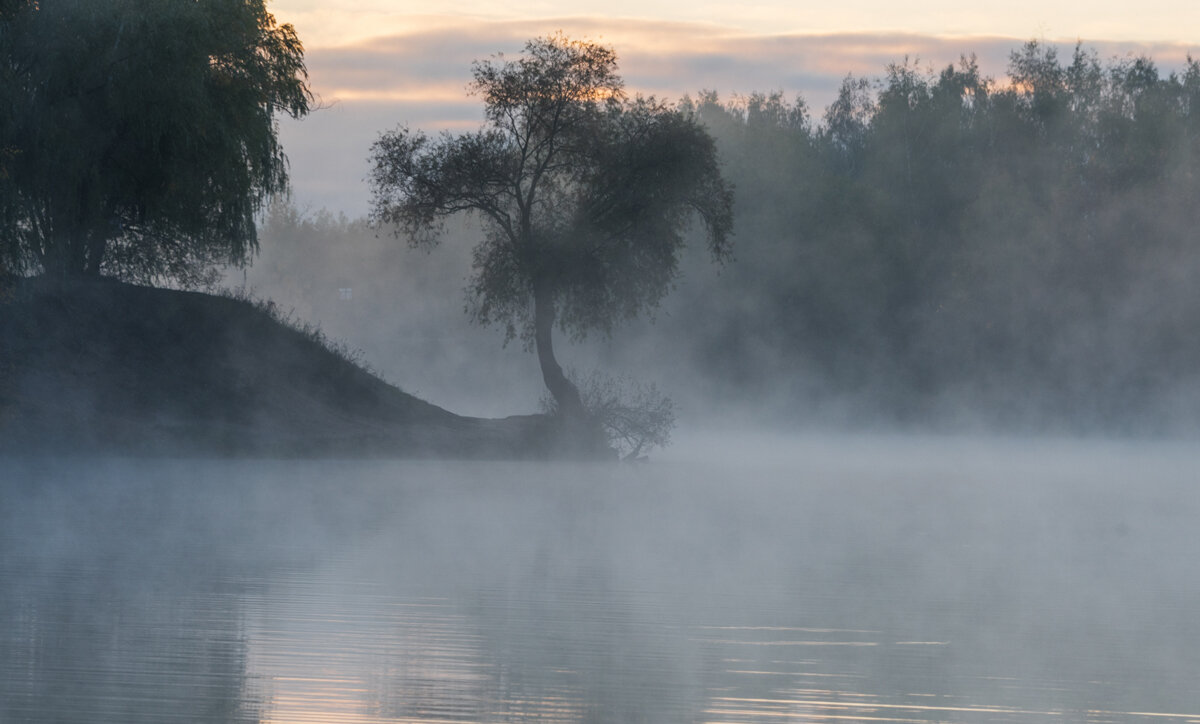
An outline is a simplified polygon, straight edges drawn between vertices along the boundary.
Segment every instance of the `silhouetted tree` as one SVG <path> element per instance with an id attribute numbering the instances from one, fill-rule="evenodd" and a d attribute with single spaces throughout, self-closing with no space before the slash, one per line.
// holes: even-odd
<path id="1" fill-rule="evenodd" d="M 277 25 L 261 0 L 199 0 L 192 2 L 161 2 L 157 0 L 6 0 L 0 7 L 0 242 L 5 257 L 24 270 L 65 276 L 107 273 L 145 281 L 164 278 L 191 281 L 218 262 L 244 262 L 256 247 L 254 216 L 266 198 L 287 188 L 286 161 L 277 139 L 277 113 L 305 116 L 311 101 L 301 44 L 291 25 Z"/>
<path id="2" fill-rule="evenodd" d="M 476 62 L 472 90 L 483 98 L 487 123 L 480 131 L 459 136 L 442 135 L 435 140 L 406 128 L 383 134 L 372 147 L 373 219 L 391 225 L 414 245 L 434 243 L 445 217 L 466 210 L 481 215 L 486 235 L 474 252 L 474 274 L 470 284 L 474 319 L 483 324 L 504 324 L 509 340 L 518 335 L 536 351 L 545 383 L 564 417 L 587 418 L 578 389 L 564 374 L 553 352 L 552 331 L 555 325 L 579 339 L 594 329 L 608 334 L 615 322 L 633 317 L 656 306 L 672 284 L 689 221 L 697 216 L 705 227 L 712 257 L 719 261 L 729 254 L 732 196 L 720 173 L 713 140 L 692 116 L 652 98 L 626 99 L 611 48 L 558 36 L 529 40 L 521 57 Z"/>

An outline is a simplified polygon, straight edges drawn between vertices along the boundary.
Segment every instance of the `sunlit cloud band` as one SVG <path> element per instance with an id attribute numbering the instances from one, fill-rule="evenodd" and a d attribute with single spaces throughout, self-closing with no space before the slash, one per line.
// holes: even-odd
<path id="1" fill-rule="evenodd" d="M 847 74 L 871 78 L 883 76 L 889 63 L 912 62 L 935 71 L 974 53 L 983 74 L 1003 80 L 1010 54 L 1029 39 L 988 36 L 940 36 L 866 33 L 750 35 L 712 24 L 566 17 L 541 20 L 504 21 L 418 16 L 397 33 L 338 46 L 310 48 L 307 55 L 312 84 L 326 108 L 298 123 L 283 122 L 282 137 L 292 164 L 292 178 L 297 197 L 313 205 L 363 213 L 369 197 L 364 182 L 368 149 L 379 133 L 402 125 L 431 131 L 475 129 L 483 121 L 481 100 L 469 94 L 472 62 L 502 53 L 511 58 L 520 53 L 526 40 L 557 32 L 610 45 L 617 51 L 621 73 L 630 92 L 675 99 L 704 90 L 716 91 L 725 99 L 754 92 L 782 92 L 789 100 L 803 96 L 818 121 Z M 1080 41 L 1104 58 L 1148 55 L 1165 71 L 1181 68 L 1190 52 L 1200 56 L 1200 50 L 1182 44 Z M 1052 42 L 1067 63 L 1077 40 Z"/>

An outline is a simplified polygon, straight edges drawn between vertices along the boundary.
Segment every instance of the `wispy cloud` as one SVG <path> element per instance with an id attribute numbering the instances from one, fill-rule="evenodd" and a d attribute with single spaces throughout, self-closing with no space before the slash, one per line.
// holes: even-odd
<path id="1" fill-rule="evenodd" d="M 392 99 L 398 102 L 418 102 L 424 97 L 435 103 L 447 103 L 457 94 L 465 106 L 477 102 L 466 94 L 472 61 L 501 53 L 518 54 L 527 39 L 559 31 L 614 46 L 620 58 L 621 71 L 632 91 L 676 98 L 703 88 L 729 93 L 775 90 L 804 95 L 818 108 L 826 104 L 845 74 L 879 76 L 889 63 L 911 58 L 938 68 L 957 61 L 960 55 L 975 53 L 985 74 L 1003 76 L 1009 54 L 1026 40 L 991 36 L 946 37 L 909 34 L 846 33 L 819 35 L 746 35 L 717 25 L 572 17 L 514 21 L 466 20 L 427 16 L 400 34 L 374 38 L 344 46 L 312 49 L 308 57 L 315 87 L 327 99 Z M 1192 47 L 1167 43 L 1094 42 L 1082 40 L 1104 56 L 1146 53 L 1168 67 L 1180 64 Z M 1068 56 L 1075 39 L 1055 42 Z"/>
<path id="2" fill-rule="evenodd" d="M 1092 0 L 1086 4 L 1043 0 L 1008 0 L 1004 3 L 971 3 L 960 0 L 923 0 L 918 3 L 899 3 L 886 0 L 845 0 L 825 3 L 788 0 L 757 0 L 752 3 L 733 3 L 710 0 L 510 0 L 457 0 L 453 3 L 430 3 L 425 0 L 270 0 L 281 21 L 294 22 L 311 48 L 349 43 L 377 36 L 403 34 L 438 23 L 460 26 L 476 20 L 499 22 L 551 17 L 576 17 L 633 18 L 648 26 L 667 22 L 717 25 L 749 34 L 865 32 L 963 36 L 1045 37 L 1055 39 L 1170 40 L 1200 42 L 1200 5 L 1193 0 Z"/>

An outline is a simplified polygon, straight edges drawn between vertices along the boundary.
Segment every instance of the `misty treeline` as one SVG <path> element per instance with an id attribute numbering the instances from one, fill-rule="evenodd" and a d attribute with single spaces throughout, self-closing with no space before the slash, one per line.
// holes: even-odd
<path id="1" fill-rule="evenodd" d="M 711 288 L 686 288 L 664 332 L 726 396 L 773 400 L 785 410 L 836 398 L 902 421 L 964 422 L 967 415 L 992 423 L 1152 431 L 1200 420 L 1200 247 L 1200 63 L 1190 59 L 1183 71 L 1164 75 L 1146 56 L 1103 61 L 1082 45 L 1064 60 L 1054 48 L 1032 41 L 1011 54 L 1007 79 L 984 78 L 972 57 L 935 72 L 909 61 L 889 66 L 878 80 L 846 77 L 836 100 L 817 121 L 803 102 L 760 93 L 724 103 L 712 92 L 684 102 L 716 136 L 727 176 L 736 187 L 737 258 Z"/>
<path id="2" fill-rule="evenodd" d="M 972 57 L 938 71 L 905 59 L 875 78 L 846 77 L 836 100 L 821 115 L 777 93 L 724 98 L 706 91 L 671 108 L 637 99 L 614 117 L 698 120 L 715 139 L 721 174 L 734 187 L 732 258 L 715 271 L 698 223 L 686 247 L 671 234 L 650 295 L 630 296 L 654 321 L 619 313 L 622 324 L 564 363 L 583 380 L 595 365 L 662 384 L 688 414 L 708 401 L 727 411 L 733 402 L 786 419 L 968 423 L 1156 432 L 1200 423 L 1200 255 L 1193 246 L 1200 215 L 1200 62 L 1165 74 L 1146 56 L 1104 60 L 1082 45 L 1063 58 L 1054 47 L 1032 41 L 1012 54 L 1006 78 L 984 78 Z M 478 220 L 450 218 L 442 251 L 428 256 L 386 238 L 366 222 L 266 204 L 287 188 L 286 164 L 274 127 L 279 113 L 303 117 L 313 103 L 299 40 L 290 25 L 277 25 L 261 0 L 222 0 L 180 5 L 141 0 L 0 1 L 0 275 L 105 276 L 134 281 L 203 287 L 223 264 L 242 265 L 255 256 L 261 229 L 263 256 L 244 279 L 301 318 L 318 320 L 398 383 L 409 384 L 405 368 L 437 369 L 460 400 L 505 397 L 490 413 L 537 393 L 515 349 L 496 361 L 496 338 L 469 328 L 464 295 L 480 234 Z M 593 153 L 593 166 L 621 179 L 611 153 Z"/>
<path id="3" fill-rule="evenodd" d="M 1200 63 L 1164 76 L 1148 57 L 1103 61 L 1083 46 L 1061 59 L 1054 48 L 1033 41 L 1012 54 L 1008 78 L 984 78 L 971 57 L 936 72 L 908 60 L 888 67 L 880 79 L 847 77 L 835 102 L 817 119 L 802 100 L 758 93 L 722 101 L 714 92 L 680 104 L 715 136 L 724 172 L 735 188 L 735 259 L 714 271 L 701 243 L 682 257 L 676 288 L 651 320 L 630 321 L 581 355 L 595 365 L 659 382 L 683 403 L 683 412 L 739 404 L 786 419 L 1030 426 L 1071 430 L 1158 432 L 1192 425 L 1200 418 L 1200 257 L 1193 241 L 1200 211 Z M 366 223 L 279 208 L 267 225 L 263 241 L 274 273 L 252 270 L 265 292 L 306 278 L 303 269 L 319 268 L 330 332 L 353 339 L 370 339 L 369 312 L 395 334 L 408 336 L 407 359 L 416 360 L 419 343 L 468 378 L 497 340 L 467 329 L 462 290 L 478 228 L 463 219 L 445 234 L 451 251 L 428 255 L 388 246 Z M 354 281 L 353 305 L 335 303 L 331 274 Z M 486 396 L 496 377 L 466 383 Z M 517 375 L 512 363 L 491 372 Z"/>

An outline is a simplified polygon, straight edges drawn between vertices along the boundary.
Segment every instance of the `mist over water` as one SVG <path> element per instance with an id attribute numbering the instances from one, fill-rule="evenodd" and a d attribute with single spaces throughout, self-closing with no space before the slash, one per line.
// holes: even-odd
<path id="1" fill-rule="evenodd" d="M 4 462 L 0 533 L 0 718 L 4 721 L 725 721 L 1190 721 L 1200 716 L 1194 673 L 1200 669 L 1200 630 L 1193 612 L 1200 591 L 1194 451 L 1178 445 L 894 437 L 712 435 L 681 439 L 670 453 L 645 466 L 367 461 L 172 461 Z"/>

